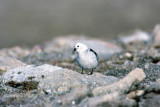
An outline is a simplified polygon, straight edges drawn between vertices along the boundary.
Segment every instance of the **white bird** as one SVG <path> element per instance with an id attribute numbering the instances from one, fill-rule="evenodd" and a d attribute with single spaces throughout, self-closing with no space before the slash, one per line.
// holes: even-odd
<path id="1" fill-rule="evenodd" d="M 77 53 L 77 59 L 76 57 L 79 66 L 80 66 L 82 70 L 81 74 L 83 74 L 83 71 L 86 70 L 91 70 L 90 76 L 92 73 L 93 75 L 93 69 L 95 69 L 97 67 L 98 63 L 98 57 L 97 53 L 90 48 L 86 47 L 88 46 L 82 43 L 76 43 L 74 46 L 74 51 L 78 52 Z"/>

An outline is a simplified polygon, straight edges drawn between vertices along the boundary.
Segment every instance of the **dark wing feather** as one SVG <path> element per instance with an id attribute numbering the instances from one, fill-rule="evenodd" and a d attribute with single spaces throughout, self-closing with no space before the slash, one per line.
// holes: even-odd
<path id="1" fill-rule="evenodd" d="M 97 61 L 99 59 L 98 55 L 94 50 L 90 48 L 90 51 L 92 52 L 96 55 Z"/>

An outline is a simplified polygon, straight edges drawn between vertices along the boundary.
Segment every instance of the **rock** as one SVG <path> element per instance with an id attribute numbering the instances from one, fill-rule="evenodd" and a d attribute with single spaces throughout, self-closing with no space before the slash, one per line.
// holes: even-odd
<path id="1" fill-rule="evenodd" d="M 4 57 L 0 56 L 0 70 L 6 70 L 4 71 L 17 67 L 25 66 L 27 64 L 25 64 L 18 60 L 14 58 L 8 57 Z"/>
<path id="2" fill-rule="evenodd" d="M 4 74 L 6 71 L 7 73 L 6 67 L 5 70 L 2 66 L 2 69 L 0 66 L 0 76 Z"/>
<path id="3" fill-rule="evenodd" d="M 73 88 L 81 87 L 83 86 L 87 86 L 91 88 L 91 89 L 96 87 L 99 86 L 105 86 L 114 82 L 118 80 L 114 77 L 110 76 L 106 76 L 102 74 L 98 73 L 94 73 L 93 75 L 87 75 L 85 74 L 83 75 L 74 71 L 68 69 L 64 69 L 60 67 L 50 65 L 44 64 L 46 65 L 37 66 L 29 65 L 25 67 L 20 67 L 13 69 L 11 69 L 3 75 L 3 82 L 6 83 L 10 83 L 11 86 L 15 86 L 16 83 L 21 86 L 27 86 L 23 84 L 25 83 L 28 86 L 29 83 L 32 83 L 31 85 L 34 89 L 34 85 L 33 87 L 32 84 L 36 84 L 32 82 L 38 82 L 38 89 L 42 90 L 49 94 L 53 94 L 57 95 L 63 93 L 64 90 L 65 92 Z M 23 89 L 25 89 L 24 87 Z M 59 92 L 61 93 L 58 93 Z"/>
<path id="4" fill-rule="evenodd" d="M 106 93 L 110 93 L 117 92 L 121 94 L 128 92 L 131 87 L 131 86 L 139 84 L 142 80 L 144 80 L 146 76 L 142 69 L 138 68 L 136 68 L 136 69 L 130 72 L 127 76 L 120 80 L 114 83 L 104 87 L 98 87 L 94 89 L 93 90 L 92 92 L 94 96 L 101 95 Z"/>
<path id="5" fill-rule="evenodd" d="M 156 82 L 146 88 L 145 91 L 150 92 L 159 92 L 160 90 L 160 81 Z"/>
<path id="6" fill-rule="evenodd" d="M 89 38 L 87 38 L 87 37 L 83 35 L 78 35 L 80 36 L 76 35 L 71 35 L 67 36 L 62 36 L 54 38 L 50 41 L 44 43 L 44 51 L 48 53 L 48 52 L 52 52 L 59 51 L 59 49 L 66 46 L 67 45 L 74 44 L 75 41 L 80 40 L 89 40 Z"/>
<path id="7" fill-rule="evenodd" d="M 137 91 L 133 91 L 127 94 L 127 97 L 131 99 L 135 98 L 140 97 L 145 93 L 144 90 L 135 90 Z"/>
<path id="8" fill-rule="evenodd" d="M 156 47 L 160 47 L 160 24 L 159 24 L 157 25 L 156 25 L 153 31 L 154 45 Z"/>
<path id="9" fill-rule="evenodd" d="M 30 54 L 30 51 L 28 49 L 24 49 L 18 46 L 14 46 L 16 47 L 2 49 L 0 51 L 0 56 L 7 57 L 12 57 L 17 59 Z"/>
<path id="10" fill-rule="evenodd" d="M 53 39 L 51 42 L 46 43 L 44 47 L 44 51 L 48 53 L 49 52 L 56 52 L 54 51 L 61 53 L 66 53 L 62 55 L 69 56 L 73 55 L 72 54 L 73 48 L 75 43 L 78 42 L 82 42 L 84 43 L 97 52 L 97 53 L 101 59 L 105 60 L 111 56 L 116 53 L 118 53 L 122 51 L 122 48 L 113 43 L 111 43 L 104 41 L 96 39 L 88 38 L 87 38 L 83 36 L 77 36 L 79 37 L 73 36 L 68 36 L 67 38 L 65 37 L 61 37 Z M 73 58 L 75 58 L 74 56 Z"/>
<path id="11" fill-rule="evenodd" d="M 62 69 L 61 67 L 54 66 L 45 64 L 45 65 L 40 66 L 28 65 L 24 67 L 19 67 L 12 69 L 11 69 L 3 75 L 3 81 L 7 82 L 12 81 L 18 82 L 31 81 L 35 81 L 39 82 L 45 78 L 50 75 L 53 75 L 54 73 L 54 71 Z"/>
<path id="12" fill-rule="evenodd" d="M 120 47 L 115 44 L 99 40 L 86 40 L 81 42 L 85 43 L 89 47 L 96 51 L 100 59 L 105 60 L 106 60 L 113 55 L 117 53 L 120 53 L 122 51 L 121 47 Z"/>
<path id="13" fill-rule="evenodd" d="M 116 107 L 123 106 L 128 107 L 135 106 L 136 104 L 136 102 L 135 101 L 131 99 L 127 99 L 125 96 L 121 95 L 120 95 L 116 92 L 106 95 L 99 96 L 91 98 L 88 99 L 88 104 L 83 105 L 83 106 L 88 105 L 87 107 L 105 107 L 103 106 L 108 107 Z"/>
<path id="14" fill-rule="evenodd" d="M 150 93 L 146 95 L 145 95 L 143 99 L 141 99 L 138 105 L 140 107 L 160 107 L 160 95 L 151 93 Z"/>
<path id="15" fill-rule="evenodd" d="M 42 94 L 35 95 L 27 93 L 28 94 L 7 94 L 0 98 L 0 105 L 5 105 L 13 107 L 21 106 L 19 107 L 33 107 L 37 106 L 40 107 L 49 106 L 49 98 L 46 97 Z"/>
<path id="16" fill-rule="evenodd" d="M 126 45 L 132 43 L 142 42 L 146 43 L 150 41 L 151 39 L 150 35 L 147 33 L 143 31 L 139 30 L 136 31 L 132 34 L 127 36 L 121 37 L 119 38 L 119 42 Z"/>
<path id="17" fill-rule="evenodd" d="M 63 49 L 63 52 L 55 52 L 45 53 L 47 52 L 34 53 L 27 56 L 25 56 L 21 59 L 22 61 L 23 62 L 24 62 L 30 65 L 32 64 L 36 65 L 49 64 L 54 64 L 58 62 L 70 62 L 72 61 L 73 63 L 73 59 L 76 57 L 72 54 L 72 50 L 68 51 L 66 51 L 67 47 L 64 51 Z"/>
<path id="18" fill-rule="evenodd" d="M 56 101 L 55 99 L 51 104 L 53 106 L 58 105 L 65 106 L 69 105 L 67 106 L 71 105 L 75 105 L 80 102 L 81 102 L 82 99 L 86 97 L 89 93 L 89 92 L 88 88 L 84 86 L 85 87 L 77 88 L 76 88 L 69 93 L 65 95 L 61 96 L 57 98 L 56 97 Z"/>

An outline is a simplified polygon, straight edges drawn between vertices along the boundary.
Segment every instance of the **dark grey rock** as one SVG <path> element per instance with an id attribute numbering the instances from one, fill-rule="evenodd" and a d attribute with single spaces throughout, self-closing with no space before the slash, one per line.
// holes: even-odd
<path id="1" fill-rule="evenodd" d="M 144 99 L 141 99 L 138 105 L 140 107 L 160 107 L 160 95 L 152 93 L 150 93 L 146 95 L 142 98 Z"/>
<path id="2" fill-rule="evenodd" d="M 67 46 L 66 46 L 62 48 L 57 51 L 53 52 L 44 52 L 44 51 L 37 53 L 35 53 L 25 56 L 21 59 L 23 63 L 24 62 L 28 64 L 40 65 L 45 64 L 53 64 L 57 62 L 67 62 L 65 61 L 69 62 L 73 61 L 75 59 L 75 55 L 72 53 L 73 49 Z"/>
<path id="3" fill-rule="evenodd" d="M 146 88 L 145 91 L 150 92 L 159 92 L 160 90 L 160 81 L 156 82 L 154 82 L 154 83 Z"/>

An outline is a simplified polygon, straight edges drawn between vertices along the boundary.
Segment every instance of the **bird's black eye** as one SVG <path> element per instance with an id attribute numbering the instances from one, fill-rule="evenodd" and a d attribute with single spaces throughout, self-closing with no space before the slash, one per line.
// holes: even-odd
<path id="1" fill-rule="evenodd" d="M 80 45 L 76 46 L 79 47 L 79 46 Z"/>

